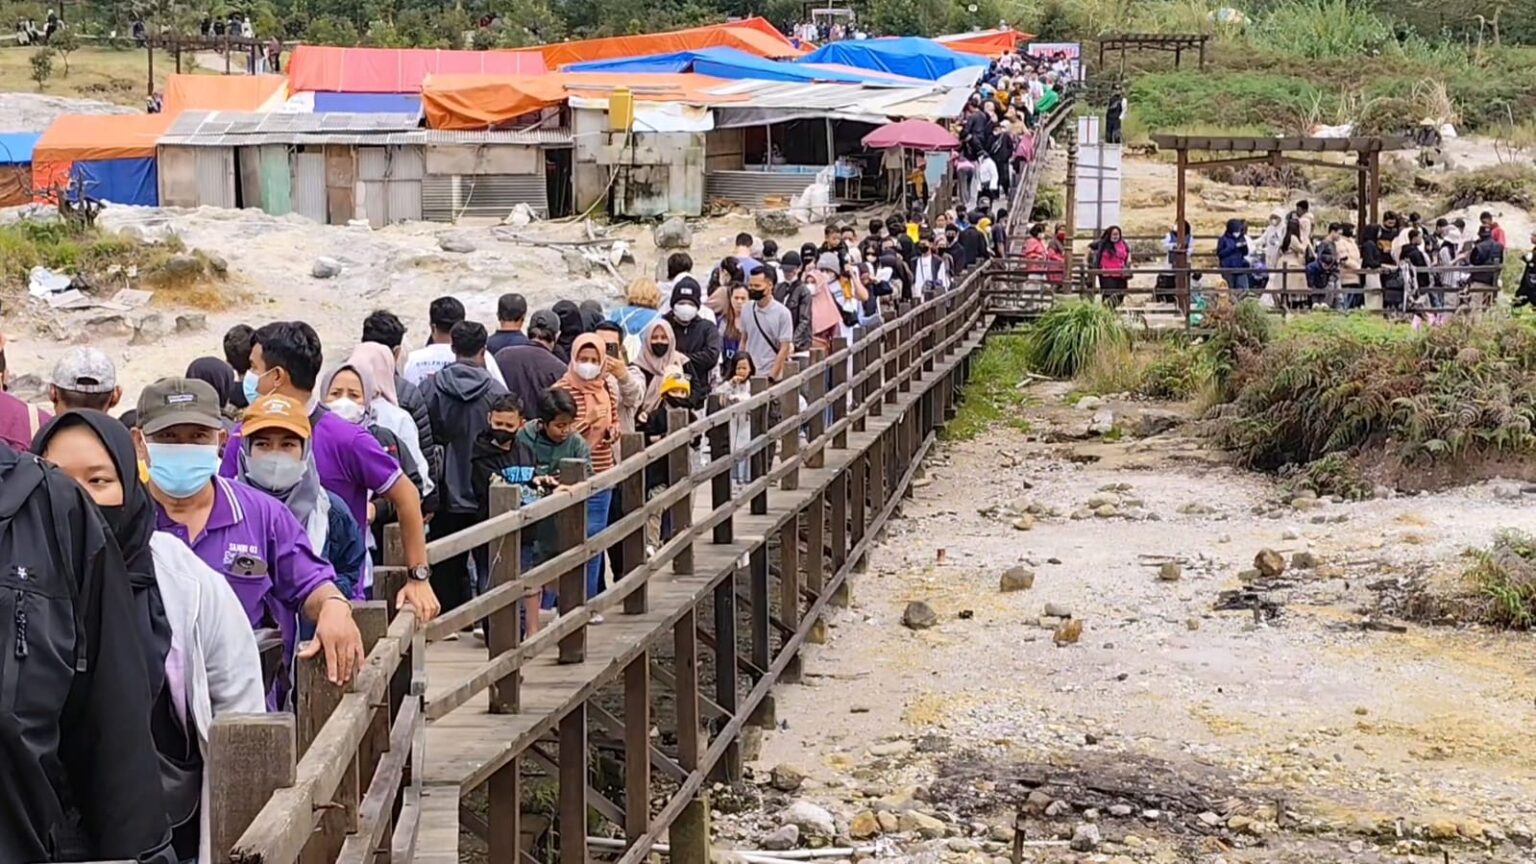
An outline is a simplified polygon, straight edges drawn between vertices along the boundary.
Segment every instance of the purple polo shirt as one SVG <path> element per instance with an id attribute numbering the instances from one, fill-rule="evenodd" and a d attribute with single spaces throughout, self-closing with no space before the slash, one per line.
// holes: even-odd
<path id="1" fill-rule="evenodd" d="M 365 428 L 348 422 L 322 407 L 311 414 L 314 459 L 322 486 L 343 500 L 359 526 L 366 532 L 368 527 L 367 506 L 370 495 L 384 495 L 403 475 L 400 466 Z M 225 449 L 219 474 L 227 478 L 236 478 L 242 433 L 236 429 Z"/>
<path id="2" fill-rule="evenodd" d="M 203 533 L 194 540 L 188 537 L 186 527 L 175 521 L 156 503 L 157 529 L 172 534 L 185 543 L 207 565 L 224 576 L 239 599 L 253 628 L 276 626 L 282 632 L 286 656 L 291 656 L 297 633 L 296 620 L 307 597 L 320 586 L 335 579 L 333 568 L 312 549 L 308 536 L 296 518 L 280 501 L 248 486 L 222 478 L 215 478 L 214 504 Z"/>

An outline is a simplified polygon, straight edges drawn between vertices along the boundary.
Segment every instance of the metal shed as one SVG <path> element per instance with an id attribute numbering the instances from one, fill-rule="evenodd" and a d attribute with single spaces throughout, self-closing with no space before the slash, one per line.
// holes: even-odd
<path id="1" fill-rule="evenodd" d="M 166 206 L 255 208 L 277 216 L 293 212 L 322 223 L 338 225 L 365 218 L 373 227 L 414 220 L 453 221 L 466 216 L 505 216 L 517 203 L 526 203 L 537 212 L 549 212 L 545 149 L 570 146 L 570 133 L 560 130 L 489 132 L 444 132 L 417 128 L 415 116 L 384 114 L 247 114 L 231 112 L 186 112 L 159 142 L 159 155 L 166 167 L 161 174 L 161 203 Z"/>

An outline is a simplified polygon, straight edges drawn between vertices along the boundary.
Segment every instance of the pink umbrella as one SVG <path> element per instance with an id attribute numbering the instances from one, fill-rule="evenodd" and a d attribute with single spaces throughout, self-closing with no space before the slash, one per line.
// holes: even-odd
<path id="1" fill-rule="evenodd" d="M 926 151 L 957 149 L 960 144 L 956 136 L 938 124 L 923 119 L 908 119 L 878 128 L 863 138 L 862 143 L 870 149 L 883 149 L 897 147 Z"/>

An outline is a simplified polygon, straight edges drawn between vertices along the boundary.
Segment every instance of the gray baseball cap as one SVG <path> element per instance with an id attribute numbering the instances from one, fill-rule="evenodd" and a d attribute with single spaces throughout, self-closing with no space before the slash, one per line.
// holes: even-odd
<path id="1" fill-rule="evenodd" d="M 50 383 L 62 389 L 82 393 L 98 394 L 111 392 L 117 387 L 115 366 L 106 353 L 94 347 L 76 347 L 71 349 L 58 361 L 53 370 Z"/>
<path id="2" fill-rule="evenodd" d="M 163 378 L 143 389 L 138 402 L 138 425 L 143 434 L 151 435 L 177 425 L 191 425 L 218 430 L 223 428 L 220 400 L 212 386 L 202 380 L 183 378 Z"/>
<path id="3" fill-rule="evenodd" d="M 561 329 L 559 316 L 553 310 L 543 309 L 533 313 L 528 325 L 528 330 L 543 329 L 558 335 Z"/>

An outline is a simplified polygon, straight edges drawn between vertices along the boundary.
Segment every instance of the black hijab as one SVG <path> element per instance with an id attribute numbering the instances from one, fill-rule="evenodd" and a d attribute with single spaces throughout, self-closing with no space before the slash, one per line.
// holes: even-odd
<path id="1" fill-rule="evenodd" d="M 107 450 L 123 487 L 123 504 L 113 507 L 98 507 L 121 550 L 138 613 L 137 627 L 149 675 L 151 699 L 157 699 L 165 681 L 164 662 L 171 643 L 171 629 L 156 580 L 150 541 L 158 523 L 154 504 L 139 477 L 137 455 L 128 429 L 119 421 L 104 413 L 92 410 L 69 411 L 53 419 L 36 435 L 31 450 L 41 457 L 54 435 L 63 430 L 82 425 L 89 427 Z"/>
<path id="2" fill-rule="evenodd" d="M 221 406 L 227 406 L 231 404 L 240 385 L 234 368 L 222 358 L 209 356 L 195 359 L 186 370 L 186 378 L 207 382 L 219 396 Z"/>
<path id="3" fill-rule="evenodd" d="M 585 317 L 576 303 L 569 300 L 562 300 L 554 304 L 552 310 L 560 321 L 560 330 L 553 354 L 569 365 L 571 348 L 576 337 L 587 331 Z"/>

